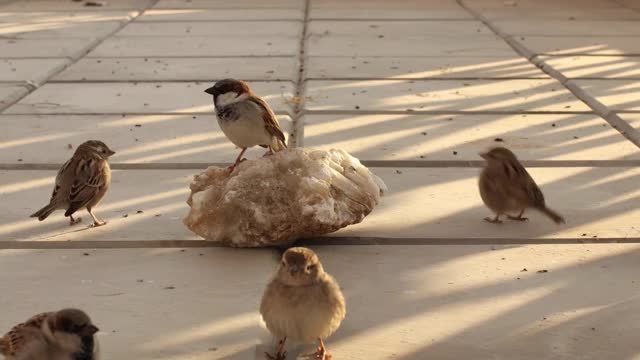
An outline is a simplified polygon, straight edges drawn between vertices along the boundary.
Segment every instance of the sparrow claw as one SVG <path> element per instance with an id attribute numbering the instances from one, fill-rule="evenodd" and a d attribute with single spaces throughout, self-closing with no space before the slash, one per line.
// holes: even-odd
<path id="1" fill-rule="evenodd" d="M 94 223 L 89 226 L 91 227 L 99 227 L 107 224 L 107 222 L 105 221 L 98 221 L 94 222 Z"/>
<path id="2" fill-rule="evenodd" d="M 497 215 L 495 218 L 487 217 L 484 218 L 484 221 L 495 224 L 502 224 L 502 222 Z"/>
<path id="3" fill-rule="evenodd" d="M 82 222 L 82 218 L 81 217 L 74 219 L 71 215 L 70 217 L 70 221 L 69 225 L 72 226 L 77 224 L 81 222 Z"/>
<path id="4" fill-rule="evenodd" d="M 508 216 L 508 219 L 516 221 L 519 221 L 523 222 L 528 221 L 530 220 L 526 217 L 518 216 L 517 217 L 513 216 Z"/>
<path id="5" fill-rule="evenodd" d="M 270 360 L 285 360 L 287 352 L 285 351 L 281 353 L 277 353 L 274 355 L 272 355 L 266 352 L 264 353 L 266 358 Z"/>

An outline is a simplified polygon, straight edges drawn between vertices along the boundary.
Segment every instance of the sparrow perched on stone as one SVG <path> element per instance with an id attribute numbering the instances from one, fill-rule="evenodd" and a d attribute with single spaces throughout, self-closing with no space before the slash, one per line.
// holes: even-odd
<path id="1" fill-rule="evenodd" d="M 88 315 L 80 309 L 64 309 L 59 311 L 39 314 L 34 316 L 25 322 L 17 325 L 0 339 L 0 354 L 4 355 L 7 360 L 97 360 L 99 355 L 97 340 L 95 335 L 99 330 L 91 321 Z"/>
<path id="2" fill-rule="evenodd" d="M 94 222 L 92 226 L 100 226 L 107 223 L 97 219 L 92 210 L 102 199 L 110 186 L 111 178 L 111 170 L 107 159 L 115 153 L 102 142 L 97 140 L 89 140 L 79 146 L 71 158 L 62 166 L 57 175 L 53 192 L 49 204 L 33 214 L 29 217 L 37 217 L 41 222 L 45 219 L 54 211 L 60 209 L 66 209 L 65 216 L 70 218 L 70 226 L 82 220 L 73 218 L 73 214 L 80 209 L 86 208 Z"/>
<path id="3" fill-rule="evenodd" d="M 493 223 L 501 223 L 500 216 L 504 214 L 510 219 L 520 221 L 529 220 L 522 216 L 527 207 L 539 210 L 557 223 L 564 223 L 565 221 L 563 217 L 547 207 L 541 190 L 530 175 L 511 151 L 503 147 L 496 147 L 485 153 L 480 154 L 488 163 L 479 176 L 479 188 L 481 197 L 486 206 L 497 215 L 493 218 L 488 217 L 484 220 Z M 507 215 L 517 213 L 517 216 Z"/>
<path id="4" fill-rule="evenodd" d="M 268 148 L 268 154 L 286 149 L 287 147 L 284 133 L 274 113 L 265 101 L 253 93 L 245 82 L 233 79 L 225 79 L 215 83 L 215 85 L 205 90 L 206 93 L 213 95 L 213 101 L 215 106 L 217 119 L 220 127 L 228 139 L 242 150 L 231 167 L 231 172 L 241 161 L 242 156 L 247 149 L 257 145 Z"/>
<path id="5" fill-rule="evenodd" d="M 317 255 L 310 249 L 299 247 L 289 248 L 283 255 L 281 262 L 273 278 L 267 287 L 263 295 L 260 307 L 260 312 L 270 332 L 280 340 L 275 355 L 265 354 L 271 360 L 284 360 L 286 355 L 284 348 L 285 341 L 289 339 L 295 342 L 309 343 L 317 339 L 319 343 L 316 353 L 316 358 L 324 360 L 330 358 L 324 346 L 323 340 L 336 331 L 340 325 L 346 314 L 346 303 L 339 286 L 335 279 L 324 271 Z"/>

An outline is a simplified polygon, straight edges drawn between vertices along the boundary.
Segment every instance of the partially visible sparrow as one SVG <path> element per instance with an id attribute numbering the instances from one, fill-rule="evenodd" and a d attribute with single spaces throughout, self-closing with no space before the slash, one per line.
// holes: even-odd
<path id="1" fill-rule="evenodd" d="M 486 167 L 482 170 L 479 180 L 479 188 L 481 197 L 486 206 L 497 215 L 493 218 L 485 218 L 486 222 L 501 223 L 500 216 L 504 214 L 510 219 L 520 221 L 529 220 L 522 216 L 526 208 L 533 208 L 540 211 L 557 223 L 564 223 L 565 221 L 563 217 L 547 207 L 542 193 L 537 184 L 511 151 L 502 147 L 497 147 L 479 155 L 487 161 Z M 508 215 L 509 213 L 518 214 L 517 216 Z"/>
<path id="2" fill-rule="evenodd" d="M 108 160 L 115 152 L 108 148 L 103 142 L 96 140 L 89 140 L 79 146 L 72 157 L 62 166 L 57 175 L 53 192 L 49 204 L 33 214 L 29 217 L 37 217 L 41 222 L 45 219 L 54 211 L 60 209 L 66 210 L 65 216 L 70 218 L 70 224 L 73 225 L 82 219 L 73 219 L 73 213 L 85 207 L 93 219 L 93 226 L 101 226 L 107 223 L 97 219 L 92 210 L 102 199 L 110 186 L 111 178 L 111 172 Z"/>
<path id="3" fill-rule="evenodd" d="M 324 271 L 317 255 L 310 249 L 298 247 L 288 249 L 283 255 L 281 262 L 273 278 L 265 290 L 261 303 L 260 312 L 270 332 L 280 340 L 275 355 L 265 354 L 271 360 L 283 360 L 286 356 L 284 345 L 286 340 L 290 339 L 295 342 L 309 343 L 317 339 L 319 343 L 316 353 L 316 358 L 324 360 L 330 357 L 324 346 L 323 340 L 336 331 L 340 325 L 346 314 L 346 303 L 339 286 L 335 279 Z"/>
<path id="4" fill-rule="evenodd" d="M 253 93 L 245 82 L 233 79 L 226 79 L 217 82 L 214 86 L 205 90 L 206 93 L 213 95 L 213 100 L 216 110 L 217 119 L 220 127 L 228 139 L 242 150 L 230 168 L 231 172 L 239 164 L 246 149 L 257 145 L 268 148 L 268 154 L 286 149 L 285 135 L 274 113 L 265 101 Z"/>
<path id="5" fill-rule="evenodd" d="M 75 309 L 64 309 L 59 311 L 39 314 L 34 316 L 25 322 L 17 325 L 0 339 L 0 354 L 4 355 L 7 360 L 97 360 L 99 352 L 95 335 L 99 330 L 91 321 L 87 314 L 81 310 Z"/>

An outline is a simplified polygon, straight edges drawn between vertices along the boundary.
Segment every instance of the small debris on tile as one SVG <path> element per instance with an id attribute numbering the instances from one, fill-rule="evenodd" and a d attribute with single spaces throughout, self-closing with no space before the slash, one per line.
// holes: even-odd
<path id="1" fill-rule="evenodd" d="M 140 214 L 144 212 L 141 210 L 137 210 L 137 212 L 135 213 Z"/>
<path id="2" fill-rule="evenodd" d="M 573 136 L 574 139 L 579 139 L 579 137 L 577 136 Z"/>
<path id="3" fill-rule="evenodd" d="M 125 214 L 121 217 L 126 218 L 130 215 L 126 214 Z"/>
<path id="4" fill-rule="evenodd" d="M 427 132 L 421 132 L 422 135 L 425 136 L 427 135 Z"/>
<path id="5" fill-rule="evenodd" d="M 378 35 L 378 38 L 384 38 L 384 35 Z"/>
<path id="6" fill-rule="evenodd" d="M 142 279 L 137 279 L 138 284 L 139 283 L 143 283 L 145 281 Z"/>
<path id="7" fill-rule="evenodd" d="M 543 270 L 538 270 L 537 273 L 546 273 L 549 271 L 545 269 L 541 269 Z"/>
<path id="8" fill-rule="evenodd" d="M 216 347 L 212 347 L 208 349 L 208 351 L 212 351 L 213 352 L 218 350 L 218 348 Z"/>
<path id="9" fill-rule="evenodd" d="M 98 7 L 102 7 L 106 5 L 108 3 L 105 1 L 89 1 L 85 2 L 84 6 L 91 7 L 89 6 Z"/>
<path id="10" fill-rule="evenodd" d="M 135 124 L 135 127 L 142 127 L 142 125 L 140 124 Z"/>
<path id="11" fill-rule="evenodd" d="M 176 288 L 173 286 L 168 286 L 163 288 L 166 290 L 173 290 Z"/>
<path id="12" fill-rule="evenodd" d="M 155 214 L 154 217 L 160 217 L 163 215 L 161 214 Z"/>
<path id="13" fill-rule="evenodd" d="M 83 256 L 90 256 L 90 254 L 85 252 L 84 254 L 83 252 Z"/>
<path id="14" fill-rule="evenodd" d="M 501 138 L 495 138 L 494 141 L 497 142 L 502 142 L 505 141 Z"/>
<path id="15" fill-rule="evenodd" d="M 520 272 L 527 272 L 528 271 L 527 268 L 523 268 Z"/>
<path id="16" fill-rule="evenodd" d="M 556 127 L 556 124 L 554 123 L 551 124 L 552 127 Z"/>
<path id="17" fill-rule="evenodd" d="M 67 144 L 67 148 L 69 149 L 73 149 L 73 145 L 71 144 Z"/>
<path id="18" fill-rule="evenodd" d="M 360 109 L 360 106 L 355 106 L 355 109 Z"/>
<path id="19" fill-rule="evenodd" d="M 403 171 L 399 170 L 394 171 L 397 173 L 395 174 L 402 174 L 402 172 Z"/>
<path id="20" fill-rule="evenodd" d="M 453 151 L 453 155 L 457 155 L 459 153 L 457 151 Z"/>
<path id="21" fill-rule="evenodd" d="M 19 162 L 22 162 L 23 160 L 24 159 L 20 158 L 16 160 Z"/>

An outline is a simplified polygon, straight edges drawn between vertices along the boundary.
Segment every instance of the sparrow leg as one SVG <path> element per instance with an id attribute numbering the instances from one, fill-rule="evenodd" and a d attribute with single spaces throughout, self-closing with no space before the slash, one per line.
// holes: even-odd
<path id="1" fill-rule="evenodd" d="M 522 216 L 525 210 L 526 209 L 522 209 L 518 216 L 512 216 L 508 215 L 507 217 L 512 220 L 519 221 L 527 221 L 530 220 L 526 217 L 524 217 Z"/>
<path id="2" fill-rule="evenodd" d="M 242 161 L 241 159 L 247 148 L 242 148 L 242 150 L 238 156 L 237 157 L 233 165 L 229 167 L 229 173 L 232 173 L 237 165 Z"/>
<path id="3" fill-rule="evenodd" d="M 484 218 L 484 220 L 490 223 L 499 224 L 503 223 L 502 222 L 499 218 L 500 215 L 498 213 L 494 218 L 488 217 Z"/>
<path id="4" fill-rule="evenodd" d="M 319 342 L 319 345 L 315 353 L 316 359 L 321 360 L 327 360 L 331 359 L 332 355 L 327 352 L 324 345 L 322 338 L 318 338 Z"/>
<path id="5" fill-rule="evenodd" d="M 80 218 L 74 219 L 72 215 L 68 216 L 70 217 L 70 223 L 69 225 L 71 226 L 81 222 L 82 220 L 82 218 Z"/>
<path id="6" fill-rule="evenodd" d="M 262 156 L 265 157 L 270 156 L 274 154 L 273 150 L 272 149 L 270 145 L 268 148 L 268 151 Z"/>
<path id="7" fill-rule="evenodd" d="M 267 359 L 272 360 L 285 360 L 286 356 L 286 351 L 284 351 L 284 346 L 286 341 L 286 337 L 279 341 L 277 348 L 276 346 L 276 353 L 273 355 L 270 354 L 265 352 L 265 355 Z"/>
<path id="8" fill-rule="evenodd" d="M 101 226 L 106 225 L 106 221 L 101 221 L 95 216 L 90 208 L 87 208 L 87 210 L 91 217 L 93 218 L 94 222 L 91 226 L 92 227 L 97 227 Z"/>

